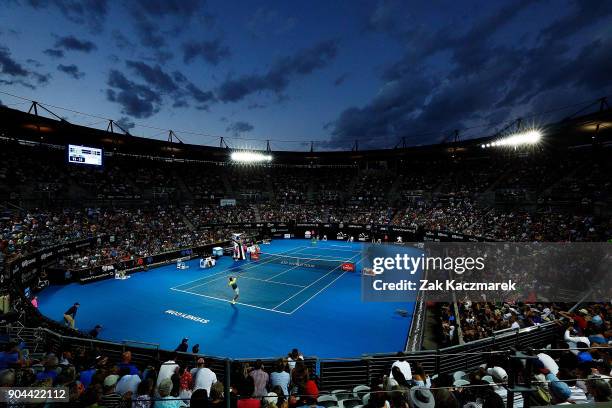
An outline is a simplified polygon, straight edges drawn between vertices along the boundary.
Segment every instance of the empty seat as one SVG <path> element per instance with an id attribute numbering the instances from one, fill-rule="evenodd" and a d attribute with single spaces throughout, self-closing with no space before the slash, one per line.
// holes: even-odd
<path id="1" fill-rule="evenodd" d="M 338 389 L 332 391 L 332 395 L 336 397 L 338 401 L 349 399 L 353 397 L 352 392 L 346 390 Z"/>
<path id="2" fill-rule="evenodd" d="M 317 399 L 317 403 L 321 406 L 327 408 L 334 407 L 338 406 L 338 402 L 337 398 L 333 395 L 320 395 Z"/>
<path id="3" fill-rule="evenodd" d="M 358 399 L 352 398 L 351 399 L 347 399 L 340 401 L 341 407 L 339 408 L 354 408 L 360 405 L 362 405 L 362 401 Z"/>
<path id="4" fill-rule="evenodd" d="M 353 396 L 358 399 L 360 399 L 366 394 L 370 391 L 370 387 L 365 385 L 358 385 L 353 388 Z"/>

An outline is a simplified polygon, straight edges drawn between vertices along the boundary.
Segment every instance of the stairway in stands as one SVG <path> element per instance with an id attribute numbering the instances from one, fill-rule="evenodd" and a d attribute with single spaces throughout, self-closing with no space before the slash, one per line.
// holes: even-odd
<path id="1" fill-rule="evenodd" d="M 191 231 L 195 231 L 196 229 L 195 225 L 190 220 L 183 211 L 181 208 L 180 211 L 182 218 L 183 221 L 189 229 Z"/>
<path id="2" fill-rule="evenodd" d="M 225 197 L 228 198 L 235 198 L 233 189 L 231 184 L 225 172 L 221 171 L 220 176 L 224 187 L 225 193 Z"/>
<path id="3" fill-rule="evenodd" d="M 306 195 L 306 203 L 310 204 L 314 203 L 315 199 L 315 187 L 314 178 L 310 177 L 308 180 L 308 185 Z"/>
<path id="4" fill-rule="evenodd" d="M 400 188 L 403 182 L 403 176 L 398 173 L 396 178 L 390 188 L 387 194 L 387 203 L 392 207 L 396 205 L 400 198 L 401 192 Z"/>
<path id="5" fill-rule="evenodd" d="M 270 202 L 275 203 L 277 202 L 277 198 L 275 193 L 274 186 L 269 175 L 269 173 L 265 178 L 265 182 L 264 182 L 266 189 L 266 191 L 261 193 L 264 193 L 264 197 L 268 199 Z"/>
<path id="6" fill-rule="evenodd" d="M 183 179 L 175 174 L 173 174 L 173 179 L 178 191 L 179 191 L 179 195 L 184 202 L 184 203 L 188 204 L 193 202 L 193 194 L 186 184 Z"/>
<path id="7" fill-rule="evenodd" d="M 342 195 L 342 201 L 345 202 L 349 201 L 352 197 L 356 187 L 360 180 L 362 175 L 361 171 L 357 171 L 356 174 L 351 180 L 346 189 Z"/>
<path id="8" fill-rule="evenodd" d="M 255 222 L 262 222 L 261 217 L 258 206 L 254 204 L 252 204 L 251 207 L 253 210 L 255 218 Z"/>

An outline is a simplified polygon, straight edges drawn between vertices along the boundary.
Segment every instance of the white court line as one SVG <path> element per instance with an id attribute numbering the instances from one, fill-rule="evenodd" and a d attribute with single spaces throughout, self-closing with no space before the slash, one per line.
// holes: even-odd
<path id="1" fill-rule="evenodd" d="M 188 290 L 217 280 L 221 278 L 218 278 L 210 280 L 208 279 L 212 277 L 229 271 L 235 268 L 237 268 L 241 265 L 235 265 L 231 267 L 226 268 L 216 273 L 190 281 L 181 284 L 174 287 L 170 289 L 174 289 L 194 282 L 201 281 L 202 279 L 207 280 L 201 284 L 185 289 Z M 278 255 L 285 254 L 287 257 L 287 252 L 297 251 L 298 252 L 309 247 L 298 247 L 293 249 L 282 252 L 274 255 Z M 246 270 L 252 269 L 259 265 L 264 265 L 267 263 L 265 262 L 263 263 L 257 263 L 251 266 L 244 268 Z M 268 263 L 272 262 L 270 261 L 266 262 Z"/>
<path id="2" fill-rule="evenodd" d="M 262 280 L 266 282 L 281 284 L 300 287 L 304 289 L 299 291 L 276 306 L 272 309 L 241 302 L 236 302 L 236 304 L 286 315 L 291 315 L 296 311 L 315 297 L 320 293 L 330 286 L 347 272 L 344 272 L 304 302 L 291 312 L 286 312 L 277 310 L 275 309 L 293 298 L 319 281 L 333 272 L 341 266 L 340 265 L 307 286 L 303 286 L 274 281 Z M 189 290 L 201 285 L 197 285 L 186 290 L 178 289 L 174 287 L 170 289 L 172 290 L 215 300 L 231 303 L 231 300 L 216 297 L 202 294 L 190 291 Z M 278 255 L 285 254 L 285 256 L 292 256 L 287 252 L 296 251 L 291 253 L 296 253 L 312 247 L 299 247 L 287 251 L 271 255 Z M 216 275 L 228 271 L 237 267 L 237 265 L 215 274 Z M 264 265 L 267 263 L 262 263 L 245 268 L 245 270 L 254 268 L 255 266 Z M 362 251 L 357 251 L 358 253 L 346 260 L 350 261 Z M 207 281 L 202 284 L 202 285 L 220 279 L 220 278 L 211 280 Z M 241 278 L 256 280 L 260 280 L 261 279 L 246 277 Z M 299 265 L 289 269 L 291 270 L 299 267 Z M 204 278 L 201 278 L 187 283 L 194 282 Z M 288 269 L 280 274 L 290 271 Z"/>
<path id="3" fill-rule="evenodd" d="M 254 280 L 263 282 L 272 283 L 290 286 L 304 288 L 304 286 L 302 285 L 293 284 L 289 283 L 283 282 L 274 281 L 261 279 L 250 277 L 241 276 L 241 279 Z"/>
<path id="4" fill-rule="evenodd" d="M 343 276 L 348 272 L 344 272 L 328 284 L 318 291 L 305 301 L 296 308 L 290 312 L 290 315 L 294 313 L 303 306 L 326 289 Z M 362 261 L 364 258 L 363 256 L 358 262 Z"/>
<path id="5" fill-rule="evenodd" d="M 341 264 L 347 261 L 335 258 L 329 258 L 321 257 L 315 258 L 295 257 L 301 259 L 304 261 L 315 261 L 319 260 L 336 261 L 340 262 Z M 286 273 L 299 267 L 301 267 L 304 265 L 297 265 L 289 269 L 279 273 L 269 278 L 269 279 L 273 279 Z M 284 255 L 290 257 L 294 257 L 291 255 Z"/>
<path id="6" fill-rule="evenodd" d="M 315 254 L 311 254 L 303 252 L 299 255 L 303 255 L 304 256 L 284 255 L 281 257 L 287 257 L 291 258 L 294 257 L 299 258 L 305 260 L 319 260 L 340 261 L 344 261 L 346 260 L 339 257 L 346 256 L 344 254 L 336 256 L 322 256 Z M 356 255 L 362 252 L 360 251 L 358 251 L 353 253 Z"/>
<path id="7" fill-rule="evenodd" d="M 361 252 L 361 250 L 347 249 L 345 249 L 349 247 L 344 245 L 338 245 L 332 244 L 328 246 L 335 247 L 344 248 L 342 249 L 338 249 L 338 250 L 354 252 Z"/>
<path id="8" fill-rule="evenodd" d="M 236 302 L 235 304 L 254 308 L 282 314 L 288 315 L 292 314 L 291 313 L 280 311 L 275 310 L 259 306 L 249 304 L 240 302 Z M 173 290 L 198 296 L 212 299 L 229 303 L 231 303 L 231 301 L 229 300 L 201 294 L 173 288 L 170 289 Z"/>
<path id="9" fill-rule="evenodd" d="M 272 263 L 272 259 L 270 261 L 257 262 L 253 265 L 245 268 L 241 271 L 239 271 L 240 275 L 239 275 L 242 279 L 245 272 L 247 270 L 252 269 L 258 266 L 261 266 Z M 211 279 L 197 285 L 189 287 L 185 290 L 192 290 L 197 287 L 210 283 L 217 281 L 221 279 L 225 278 L 225 276 L 221 276 L 214 279 Z M 301 251 L 303 247 L 299 247 L 292 250 L 290 251 Z M 294 254 L 298 252 L 293 252 L 290 254 Z M 291 255 L 282 255 L 285 256 L 293 256 Z M 279 254 L 275 254 L 273 255 L 277 255 Z M 287 252 L 289 251 L 284 251 Z"/>
<path id="10" fill-rule="evenodd" d="M 269 278 L 267 279 L 274 279 L 276 277 L 288 272 L 297 268 L 301 266 L 299 265 L 297 265 L 293 267 L 286 270 L 287 271 L 280 272 L 280 273 Z"/>
<path id="11" fill-rule="evenodd" d="M 302 289 L 281 303 L 275 306 L 273 309 L 275 309 L 290 300 L 322 279 L 326 277 L 336 270 L 337 269 L 341 267 L 343 265 L 338 265 L 337 267 L 333 269 L 329 272 Z M 348 260 L 348 261 L 352 260 L 356 255 L 352 257 Z"/>
<path id="12" fill-rule="evenodd" d="M 226 272 L 235 268 L 239 267 L 241 265 L 235 265 L 233 266 L 225 269 L 221 271 L 214 274 L 208 275 L 210 276 L 203 277 L 190 281 L 184 283 L 180 285 L 174 286 L 176 287 L 184 285 L 214 276 L 224 272 Z M 304 247 L 302 246 L 276 254 L 276 255 L 285 254 L 288 252 L 294 251 L 300 251 L 309 247 Z M 244 269 L 250 269 L 251 267 L 247 268 Z"/>

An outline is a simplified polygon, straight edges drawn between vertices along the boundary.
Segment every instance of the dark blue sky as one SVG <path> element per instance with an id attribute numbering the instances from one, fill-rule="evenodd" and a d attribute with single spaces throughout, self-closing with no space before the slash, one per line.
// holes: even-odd
<path id="1" fill-rule="evenodd" d="M 230 138 L 273 139 L 272 148 L 305 149 L 309 140 L 317 141 L 317 149 L 350 148 L 356 138 L 362 147 L 392 147 L 404 136 L 409 144 L 438 143 L 450 129 L 465 129 L 464 138 L 489 134 L 505 120 L 612 94 L 612 1 L 604 1 L 398 1 L 243 1 L 239 2 L 184 0 L 3 0 L 0 15 L 0 90 L 62 107 L 116 119 L 136 135 L 165 138 L 165 133 L 142 125 L 174 130 L 187 143 L 217 144 L 218 136 L 227 136 L 232 147 L 263 147 L 260 142 Z M 96 119 L 58 110 L 70 122 L 101 127 L 106 125 Z M 24 109 L 22 101 L 0 93 L 2 104 Z M 533 122 L 552 120 L 550 116 L 535 116 Z M 189 133 L 184 130 L 206 134 L 210 137 Z"/>

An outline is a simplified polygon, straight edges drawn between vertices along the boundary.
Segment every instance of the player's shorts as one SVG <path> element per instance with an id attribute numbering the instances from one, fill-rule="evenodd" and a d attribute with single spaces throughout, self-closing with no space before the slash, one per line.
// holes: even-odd
<path id="1" fill-rule="evenodd" d="M 234 288 L 234 292 L 237 297 L 239 294 L 239 288 L 236 288 L 235 290 Z"/>

